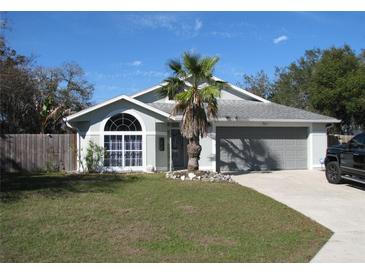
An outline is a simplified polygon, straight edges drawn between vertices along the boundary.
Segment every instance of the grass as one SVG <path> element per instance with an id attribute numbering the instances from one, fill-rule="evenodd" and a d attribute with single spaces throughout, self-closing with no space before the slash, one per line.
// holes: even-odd
<path id="1" fill-rule="evenodd" d="M 43 174 L 39 175 L 10 175 L 2 177 L 0 240 L 0 262 L 7 262 L 308 262 L 331 236 L 330 231 L 290 208 L 252 190 L 233 184 L 207 183 L 196 183 L 166 180 L 162 174 L 148 175 L 139 174 L 123 175 L 110 174 L 104 175 L 84 175 Z"/>

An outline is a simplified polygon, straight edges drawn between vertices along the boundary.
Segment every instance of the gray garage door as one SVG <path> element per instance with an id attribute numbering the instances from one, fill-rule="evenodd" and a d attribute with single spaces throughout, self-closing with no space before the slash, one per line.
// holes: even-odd
<path id="1" fill-rule="evenodd" d="M 217 146 L 217 169 L 221 171 L 236 171 L 259 170 L 294 169 L 307 169 L 307 128 L 303 127 L 298 128 L 280 127 L 267 127 L 263 128 L 253 127 L 217 127 L 217 138 L 216 142 Z"/>

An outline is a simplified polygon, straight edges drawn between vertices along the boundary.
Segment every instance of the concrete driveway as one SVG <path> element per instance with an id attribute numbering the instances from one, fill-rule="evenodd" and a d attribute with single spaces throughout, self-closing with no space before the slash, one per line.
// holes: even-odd
<path id="1" fill-rule="evenodd" d="M 233 179 L 243 186 L 249 187 L 274 199 L 298 211 L 330 229 L 335 233 L 331 238 L 317 254 L 312 260 L 312 262 L 365 262 L 365 188 L 346 184 L 338 185 L 334 185 L 327 183 L 325 176 L 324 171 L 315 170 L 311 171 L 307 170 L 298 170 L 294 171 L 276 171 L 268 173 L 252 173 L 241 175 L 233 176 Z"/>

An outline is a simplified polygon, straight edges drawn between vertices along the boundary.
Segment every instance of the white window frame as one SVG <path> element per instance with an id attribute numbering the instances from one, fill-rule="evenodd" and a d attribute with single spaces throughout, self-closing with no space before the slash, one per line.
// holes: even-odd
<path id="1" fill-rule="evenodd" d="M 103 145 L 105 149 L 105 136 L 110 136 L 114 135 L 123 137 L 122 138 L 122 149 L 120 150 L 109 150 L 107 151 L 112 151 L 121 152 L 122 154 L 122 166 L 105 166 L 105 168 L 120 168 L 124 170 L 134 169 L 137 170 L 143 167 L 143 157 L 144 153 L 143 148 L 143 136 L 140 131 L 105 131 L 103 135 Z M 128 152 L 126 151 L 133 152 L 141 152 L 142 154 L 142 164 L 139 166 L 126 166 L 125 163 L 125 152 Z M 139 150 L 135 150 L 125 149 L 125 136 L 141 136 L 141 149 Z M 115 134 L 112 133 L 117 133 Z"/>
<path id="2" fill-rule="evenodd" d="M 147 160 L 146 149 L 147 146 L 146 141 L 146 128 L 141 117 L 138 112 L 132 109 L 123 111 L 117 110 L 112 112 L 105 116 L 101 124 L 101 131 L 99 135 L 100 139 L 99 140 L 99 144 L 104 148 L 104 135 L 141 135 L 142 137 L 142 166 L 122 167 L 110 167 L 105 166 L 102 168 L 106 171 L 118 172 L 137 171 L 147 171 L 146 164 Z M 142 131 L 104 131 L 105 126 L 108 120 L 113 116 L 120 113 L 126 113 L 132 115 L 137 119 L 141 126 Z M 124 136 L 122 137 L 124 141 Z"/>

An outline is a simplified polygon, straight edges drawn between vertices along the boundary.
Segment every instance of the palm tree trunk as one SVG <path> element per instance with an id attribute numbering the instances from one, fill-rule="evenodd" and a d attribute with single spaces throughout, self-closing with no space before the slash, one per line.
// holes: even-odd
<path id="1" fill-rule="evenodd" d="M 187 146 L 188 160 L 188 171 L 195 171 L 199 169 L 199 162 L 201 150 L 201 146 L 199 142 L 199 135 L 198 137 L 194 137 L 189 139 L 189 142 Z"/>

